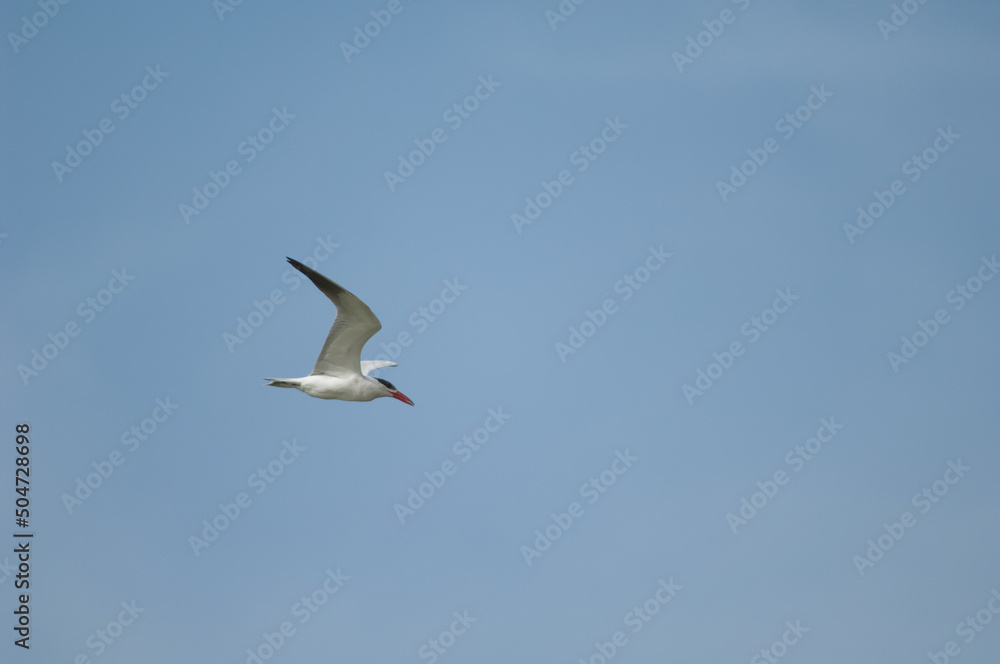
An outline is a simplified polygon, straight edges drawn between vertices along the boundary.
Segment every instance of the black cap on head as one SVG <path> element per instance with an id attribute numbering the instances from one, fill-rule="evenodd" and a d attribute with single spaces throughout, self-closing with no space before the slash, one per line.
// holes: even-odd
<path id="1" fill-rule="evenodd" d="M 392 391 L 398 391 L 393 384 L 386 380 L 381 378 L 374 378 Z"/>

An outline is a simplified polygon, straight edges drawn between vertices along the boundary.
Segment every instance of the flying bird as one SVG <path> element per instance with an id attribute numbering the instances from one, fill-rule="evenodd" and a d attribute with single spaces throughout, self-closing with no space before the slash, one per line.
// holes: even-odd
<path id="1" fill-rule="evenodd" d="M 292 258 L 287 258 L 288 262 L 312 281 L 336 306 L 337 314 L 311 374 L 302 378 L 287 379 L 265 378 L 271 386 L 299 389 L 311 397 L 352 401 L 370 401 L 380 397 L 392 397 L 412 406 L 413 402 L 386 380 L 368 376 L 371 371 L 382 367 L 397 366 L 395 362 L 383 360 L 360 360 L 362 347 L 381 327 L 380 321 L 360 299 L 320 273 Z"/>

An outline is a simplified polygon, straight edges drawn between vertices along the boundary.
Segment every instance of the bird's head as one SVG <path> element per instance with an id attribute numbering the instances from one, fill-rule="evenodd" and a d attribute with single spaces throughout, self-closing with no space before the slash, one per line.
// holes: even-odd
<path id="1" fill-rule="evenodd" d="M 414 405 L 411 399 L 410 399 L 405 395 L 397 390 L 393 384 L 388 381 L 381 378 L 375 378 L 386 390 L 386 396 L 390 396 L 412 406 Z"/>

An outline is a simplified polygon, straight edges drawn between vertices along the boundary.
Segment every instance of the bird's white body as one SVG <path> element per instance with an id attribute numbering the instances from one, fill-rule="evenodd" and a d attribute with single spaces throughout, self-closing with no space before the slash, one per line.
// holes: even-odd
<path id="1" fill-rule="evenodd" d="M 350 401 L 370 401 L 379 397 L 391 396 L 412 406 L 412 401 L 386 380 L 368 377 L 371 371 L 380 367 L 396 366 L 395 362 L 383 360 L 361 361 L 360 354 L 363 346 L 381 327 L 379 320 L 361 300 L 324 276 L 290 257 L 289 262 L 312 281 L 337 307 L 337 315 L 311 374 L 301 378 L 283 379 L 267 378 L 272 386 L 298 389 L 312 397 Z"/>
<path id="2" fill-rule="evenodd" d="M 293 387 L 300 390 L 310 396 L 323 399 L 333 399 L 349 401 L 370 401 L 378 397 L 387 396 L 385 387 L 378 381 L 365 375 L 346 373 L 342 375 L 312 375 L 300 378 L 290 379 L 268 379 L 280 387 Z"/>
<path id="3" fill-rule="evenodd" d="M 369 401 L 385 395 L 385 387 L 377 381 L 368 377 L 355 374 L 341 377 L 324 375 L 307 377 L 299 379 L 299 389 L 310 396 L 323 399 L 336 399 L 350 401 Z"/>

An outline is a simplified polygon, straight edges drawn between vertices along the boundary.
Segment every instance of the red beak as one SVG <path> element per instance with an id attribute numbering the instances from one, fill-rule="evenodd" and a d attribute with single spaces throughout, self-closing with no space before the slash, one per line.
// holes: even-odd
<path id="1" fill-rule="evenodd" d="M 414 404 L 411 399 L 410 399 L 405 395 L 398 391 L 390 393 L 392 397 L 401 401 L 409 405 L 413 406 Z"/>

